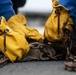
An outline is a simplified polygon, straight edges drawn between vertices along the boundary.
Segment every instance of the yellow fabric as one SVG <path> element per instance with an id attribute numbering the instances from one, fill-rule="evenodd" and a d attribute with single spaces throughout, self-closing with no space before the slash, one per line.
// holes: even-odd
<path id="1" fill-rule="evenodd" d="M 58 1 L 60 0 L 52 0 L 52 6 L 54 6 L 58 5 Z"/>
<path id="2" fill-rule="evenodd" d="M 62 40 L 63 38 L 63 33 L 62 29 L 63 27 L 68 28 L 66 29 L 72 30 L 73 22 L 71 18 L 69 16 L 69 10 L 64 7 L 65 6 L 59 5 L 57 4 L 57 0 L 52 0 L 54 1 L 53 4 L 53 8 L 52 12 L 45 25 L 44 36 L 44 38 L 48 40 L 49 41 L 53 41 L 51 42 L 58 40 Z M 56 14 L 57 10 L 59 11 L 60 15 L 60 19 L 59 24 L 60 22 L 60 28 L 59 31 L 60 29 L 59 33 L 59 37 L 58 34 L 58 14 Z M 64 26 L 64 25 L 65 25 L 66 26 Z"/>
<path id="3" fill-rule="evenodd" d="M 29 47 L 28 43 L 24 37 L 18 33 L 13 31 L 13 30 L 8 27 L 8 23 L 6 21 L 4 17 L 2 17 L 2 19 L 0 23 L 0 48 L 6 57 L 8 57 L 10 60 L 12 62 L 21 60 L 22 58 L 26 56 L 30 48 Z M 6 52 L 4 49 L 4 30 L 6 33 Z"/>
<path id="4" fill-rule="evenodd" d="M 23 15 L 17 14 L 19 15 L 16 15 L 12 17 L 8 20 L 9 26 L 11 28 L 15 31 L 19 33 L 25 37 L 26 38 L 32 39 L 36 41 L 43 42 L 44 37 L 35 29 L 31 28 L 27 26 L 26 25 L 27 21 L 26 23 L 26 19 Z"/>

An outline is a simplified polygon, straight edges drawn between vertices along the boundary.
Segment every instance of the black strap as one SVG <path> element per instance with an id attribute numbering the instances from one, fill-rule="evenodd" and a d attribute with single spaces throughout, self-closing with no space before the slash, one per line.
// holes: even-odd
<path id="1" fill-rule="evenodd" d="M 55 12 L 58 16 L 58 36 L 59 38 L 60 28 L 60 13 L 58 8 Z"/>
<path id="2" fill-rule="evenodd" d="M 4 51 L 6 51 L 6 32 L 4 30 Z"/>

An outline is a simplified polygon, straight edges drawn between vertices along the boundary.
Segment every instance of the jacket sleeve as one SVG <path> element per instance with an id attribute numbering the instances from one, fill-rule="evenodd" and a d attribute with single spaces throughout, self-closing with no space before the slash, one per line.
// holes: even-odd
<path id="1" fill-rule="evenodd" d="M 11 0 L 0 0 L 0 16 L 4 16 L 6 19 L 7 20 L 14 15 L 15 15 L 15 13 L 13 9 Z"/>
<path id="2" fill-rule="evenodd" d="M 59 4 L 60 4 L 64 6 L 70 10 L 70 16 L 73 20 L 75 25 L 76 25 L 76 0 L 59 0 Z"/>

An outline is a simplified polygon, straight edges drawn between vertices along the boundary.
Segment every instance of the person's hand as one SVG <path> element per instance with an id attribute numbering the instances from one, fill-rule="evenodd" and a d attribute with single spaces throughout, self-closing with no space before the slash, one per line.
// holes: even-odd
<path id="1" fill-rule="evenodd" d="M 8 27 L 9 25 L 6 21 L 4 17 L 1 17 L 0 22 L 0 49 L 7 58 L 12 62 L 21 60 L 22 58 L 26 56 L 30 49 L 29 45 L 25 38 L 20 34 L 19 33 L 14 31 L 10 28 Z"/>
<path id="2" fill-rule="evenodd" d="M 12 17 L 8 20 L 9 27 L 16 32 L 17 32 L 27 39 L 36 41 L 43 42 L 44 37 L 39 33 L 36 29 L 28 27 L 27 24 L 26 18 L 22 15 L 18 14 L 19 15 L 16 15 Z"/>

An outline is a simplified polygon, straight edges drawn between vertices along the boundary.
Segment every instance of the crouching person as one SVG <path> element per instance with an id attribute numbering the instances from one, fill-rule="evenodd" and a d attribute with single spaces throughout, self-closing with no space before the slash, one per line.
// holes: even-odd
<path id="1" fill-rule="evenodd" d="M 39 33 L 36 29 L 31 28 L 27 26 L 26 25 L 26 18 L 22 15 L 16 15 L 12 7 L 12 4 L 10 0 L 3 0 L 1 1 L 0 2 L 0 11 L 1 9 L 0 13 L 0 17 L 1 15 L 0 20 L 0 63 L 1 67 L 3 63 L 4 66 L 5 62 L 7 62 L 9 60 L 12 62 L 19 61 L 25 57 L 26 57 L 30 49 L 29 42 L 31 41 L 27 41 L 27 39 L 36 41 L 43 42 L 44 37 L 40 34 Z"/>
<path id="2" fill-rule="evenodd" d="M 65 7 L 70 10 L 70 16 L 72 19 L 74 23 L 74 28 L 72 38 L 73 41 L 72 48 L 70 51 L 70 54 L 68 58 L 70 58 L 68 60 L 70 61 L 65 62 L 65 69 L 72 71 L 76 71 L 76 49 L 75 51 L 76 47 L 75 45 L 76 45 L 75 39 L 76 39 L 74 32 L 75 34 L 76 32 L 76 26 L 75 28 L 76 22 L 76 8 L 75 10 L 76 6 L 75 0 L 71 1 L 73 0 L 59 0 L 59 4 L 63 5 Z"/>
<path id="3" fill-rule="evenodd" d="M 51 45 L 55 50 L 57 55 L 56 55 L 58 59 L 64 58 L 65 59 L 70 61 L 71 62 L 66 62 L 65 65 L 66 69 L 73 70 L 75 70 L 76 68 L 76 64 L 75 59 L 76 61 L 76 57 L 75 55 L 71 53 L 73 47 L 71 46 L 73 46 L 72 41 L 72 33 L 74 28 L 75 20 L 76 22 L 75 17 L 75 11 L 76 10 L 72 11 L 74 7 L 75 9 L 75 7 L 71 5 L 73 5 L 73 1 L 69 0 L 58 0 L 60 1 L 56 0 L 52 0 L 52 4 L 53 8 L 52 12 L 49 18 L 46 23 L 44 33 L 44 38 L 45 38 L 44 42 Z M 76 4 L 74 1 L 75 4 L 74 5 Z M 75 53 L 75 50 L 74 51 Z"/>
<path id="4" fill-rule="evenodd" d="M 5 56 L 11 60 L 11 62 L 13 62 L 17 60 L 21 60 L 23 57 L 24 55 L 25 57 L 28 52 L 30 48 L 29 47 L 28 43 L 24 37 L 18 33 L 14 31 L 10 28 L 9 29 L 8 24 L 3 16 L 2 18 L 1 16 L 0 21 L 0 48 L 2 52 L 3 52 Z"/>

